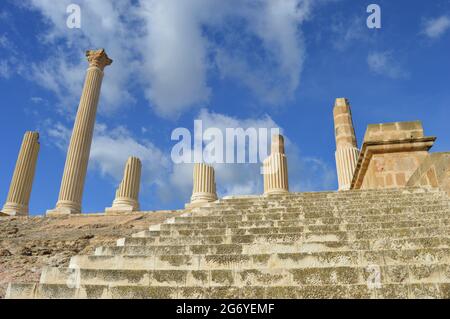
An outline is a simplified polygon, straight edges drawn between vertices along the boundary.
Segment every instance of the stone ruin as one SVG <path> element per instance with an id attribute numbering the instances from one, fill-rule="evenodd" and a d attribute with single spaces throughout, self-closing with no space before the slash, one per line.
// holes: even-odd
<path id="1" fill-rule="evenodd" d="M 335 154 L 339 191 L 308 193 L 289 193 L 288 166 L 282 135 L 272 136 L 272 153 L 264 162 L 264 194 L 255 196 L 235 196 L 217 199 L 214 168 L 201 162 L 194 165 L 192 198 L 180 215 L 132 236 L 118 239 L 116 243 L 98 247 L 93 254 L 73 256 L 67 268 L 45 267 L 38 283 L 10 283 L 6 298 L 407 298 L 450 298 L 450 153 L 428 153 L 436 138 L 425 136 L 421 122 L 400 122 L 369 125 L 360 150 L 357 145 L 349 101 L 339 97 L 334 106 L 336 149 Z M 48 218 L 82 213 L 81 203 L 97 107 L 104 68 L 112 62 L 103 50 L 87 52 L 89 66 L 70 144 L 56 208 L 47 212 Z M 2 211 L 6 215 L 26 216 L 39 148 L 38 133 L 27 132 L 24 137 L 5 206 Z M 138 199 L 142 163 L 136 158 L 130 158 L 125 166 L 124 177 L 116 192 L 116 198 L 105 214 L 131 214 L 140 210 Z"/>

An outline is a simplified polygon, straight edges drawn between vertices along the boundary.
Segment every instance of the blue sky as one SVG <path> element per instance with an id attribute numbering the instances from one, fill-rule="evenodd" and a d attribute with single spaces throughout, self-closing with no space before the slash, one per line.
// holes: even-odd
<path id="1" fill-rule="evenodd" d="M 16 1 L 2 0 L 0 4 L 0 85 L 2 112 L 0 119 L 0 199 L 6 197 L 20 144 L 25 130 L 39 130 L 41 137 L 41 148 L 30 206 L 31 214 L 41 214 L 54 206 L 57 200 L 68 141 L 80 95 L 87 64 L 84 57 L 85 50 L 104 47 L 115 63 L 106 69 L 84 195 L 83 210 L 87 212 L 101 211 L 111 205 L 127 156 L 138 155 L 143 162 L 143 177 L 140 200 L 142 208 L 148 210 L 181 208 L 190 198 L 192 168 L 188 165 L 174 165 L 170 160 L 170 152 L 175 143 L 169 138 L 176 127 L 193 128 L 193 120 L 201 119 L 210 127 L 281 127 L 287 139 L 291 189 L 297 191 L 336 189 L 332 109 L 335 97 L 350 98 L 358 140 L 360 144 L 367 124 L 394 121 L 422 120 L 426 134 L 439 137 L 432 151 L 450 151 L 449 124 L 450 90 L 450 0 L 421 1 L 301 0 L 260 1 L 170 0 L 160 1 L 126 0 L 66 1 L 40 0 Z M 219 195 L 261 193 L 262 179 L 257 166 L 229 164 L 217 168 Z M 377 30 L 366 28 L 367 6 L 371 3 L 380 4 L 382 16 L 382 28 Z M 66 9 L 71 2 L 81 6 L 82 29 L 68 29 Z"/>

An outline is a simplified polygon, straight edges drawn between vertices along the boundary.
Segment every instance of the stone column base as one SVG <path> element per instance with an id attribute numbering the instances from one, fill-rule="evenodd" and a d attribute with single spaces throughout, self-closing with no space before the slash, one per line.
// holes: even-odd
<path id="1" fill-rule="evenodd" d="M 203 206 L 209 203 L 211 203 L 211 201 L 198 201 L 200 202 L 190 203 L 185 204 L 185 209 L 190 209 Z"/>
<path id="2" fill-rule="evenodd" d="M 282 195 L 289 194 L 289 191 L 284 189 L 271 189 L 271 190 L 266 192 L 265 194 L 264 192 L 264 196 L 278 195 Z"/>
<path id="3" fill-rule="evenodd" d="M 107 213 L 117 213 L 122 212 L 129 213 L 137 211 L 141 210 L 140 209 L 138 202 L 134 200 L 129 199 L 119 198 L 120 199 L 115 199 L 113 203 L 113 206 L 105 209 L 106 214 Z"/>
<path id="4" fill-rule="evenodd" d="M 51 210 L 47 210 L 46 215 L 47 216 L 51 216 L 72 215 L 76 215 L 81 214 L 81 205 L 77 203 L 69 201 L 59 201 L 57 204 L 56 208 Z"/>
<path id="5" fill-rule="evenodd" d="M 202 206 L 208 203 L 216 201 L 218 199 L 216 195 L 214 194 L 204 192 L 206 193 L 195 193 L 191 198 L 191 202 L 185 205 L 185 208 L 192 208 Z"/>
<path id="6" fill-rule="evenodd" d="M 3 213 L 10 216 L 27 216 L 29 215 L 29 211 L 28 206 L 21 205 L 16 203 L 7 202 L 1 211 Z"/>

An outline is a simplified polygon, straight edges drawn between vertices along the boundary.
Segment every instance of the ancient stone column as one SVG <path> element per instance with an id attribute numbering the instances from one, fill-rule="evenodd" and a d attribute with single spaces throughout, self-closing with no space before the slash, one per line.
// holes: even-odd
<path id="1" fill-rule="evenodd" d="M 116 192 L 116 197 L 111 208 L 107 208 L 106 211 L 107 213 L 112 212 L 128 212 L 139 211 L 140 208 L 139 203 L 139 191 L 140 187 L 141 171 L 142 165 L 140 159 L 134 157 L 130 157 L 127 162 L 125 167 L 123 180 L 120 184 Z"/>
<path id="2" fill-rule="evenodd" d="M 38 155 L 40 147 L 39 140 L 39 134 L 36 132 L 26 132 L 24 136 L 11 182 L 7 200 L 1 212 L 11 215 L 26 216 L 29 212 L 29 203 L 35 172 Z"/>
<path id="3" fill-rule="evenodd" d="M 193 173 L 193 192 L 190 204 L 186 205 L 188 207 L 192 207 L 199 206 L 205 203 L 212 202 L 217 200 L 216 188 L 215 177 L 215 172 L 213 167 L 209 165 L 202 163 L 195 163 Z"/>
<path id="4" fill-rule="evenodd" d="M 334 111 L 333 109 L 335 130 L 336 146 L 336 150 L 335 155 L 338 179 L 339 190 L 349 190 L 350 188 L 353 176 L 358 159 L 359 154 L 352 118 L 350 105 L 347 99 L 343 98 L 338 98 L 335 102 Z"/>
<path id="5" fill-rule="evenodd" d="M 48 212 L 48 214 L 77 214 L 81 213 L 81 205 L 85 179 L 93 134 L 97 108 L 100 94 L 100 90 L 104 73 L 104 68 L 112 63 L 103 49 L 95 51 L 87 51 L 86 55 L 89 63 L 89 65 L 81 98 L 72 134 L 66 160 L 58 201 L 54 210 Z"/>
<path id="6" fill-rule="evenodd" d="M 281 194 L 289 192 L 287 158 L 285 154 L 284 139 L 282 135 L 275 135 L 272 137 L 271 154 L 263 163 L 264 185 L 264 194 L 267 195 L 277 194 Z"/>

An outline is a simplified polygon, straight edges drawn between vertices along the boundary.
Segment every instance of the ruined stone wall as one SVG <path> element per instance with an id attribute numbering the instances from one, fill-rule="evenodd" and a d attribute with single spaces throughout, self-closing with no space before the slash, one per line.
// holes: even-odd
<path id="1" fill-rule="evenodd" d="M 433 153 L 428 156 L 422 163 L 418 168 L 414 174 L 410 177 L 406 185 L 412 187 L 417 186 L 430 186 L 436 188 L 438 187 L 446 191 L 450 197 L 450 151 L 445 153 Z"/>
<path id="2" fill-rule="evenodd" d="M 380 154 L 373 155 L 369 165 L 362 185 L 362 189 L 400 188 L 405 186 L 407 182 L 417 168 L 428 156 L 428 152 L 415 152 L 411 153 L 399 152 L 394 153 Z"/>
<path id="3" fill-rule="evenodd" d="M 429 136 L 425 136 L 422 125 L 420 121 L 414 122 L 402 122 L 375 124 L 369 125 L 366 131 L 363 144 L 353 178 L 352 183 L 352 189 L 375 189 L 398 188 L 405 187 L 408 181 L 422 163 L 428 156 L 428 151 L 432 146 L 436 138 Z"/>

